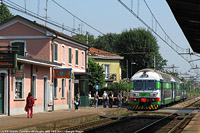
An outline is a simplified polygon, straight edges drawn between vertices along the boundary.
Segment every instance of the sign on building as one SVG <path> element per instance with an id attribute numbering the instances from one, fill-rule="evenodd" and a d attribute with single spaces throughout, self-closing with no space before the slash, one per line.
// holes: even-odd
<path id="1" fill-rule="evenodd" d="M 13 53 L 0 53 L 0 70 L 1 68 L 4 69 L 16 69 L 17 67 L 17 54 Z"/>
<path id="2" fill-rule="evenodd" d="M 57 78 L 71 78 L 72 77 L 72 73 L 71 75 L 72 68 L 54 68 L 54 77 Z"/>

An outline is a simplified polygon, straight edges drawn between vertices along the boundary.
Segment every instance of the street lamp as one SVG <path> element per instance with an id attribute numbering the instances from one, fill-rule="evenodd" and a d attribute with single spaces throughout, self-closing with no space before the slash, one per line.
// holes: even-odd
<path id="1" fill-rule="evenodd" d="M 132 75 L 132 65 L 135 65 L 137 63 L 133 62 L 131 64 L 131 77 Z"/>

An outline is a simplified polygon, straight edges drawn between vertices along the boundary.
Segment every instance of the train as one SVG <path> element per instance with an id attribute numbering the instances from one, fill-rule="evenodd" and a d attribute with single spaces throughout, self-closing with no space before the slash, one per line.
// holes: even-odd
<path id="1" fill-rule="evenodd" d="M 151 69 L 146 68 L 138 71 L 131 77 L 131 81 L 130 100 L 130 104 L 132 105 L 132 109 L 137 110 L 155 110 L 162 106 L 165 106 L 169 104 L 184 100 L 187 98 L 187 90 L 185 82 L 181 81 L 180 79 L 176 77 L 162 72 L 157 70 Z"/>

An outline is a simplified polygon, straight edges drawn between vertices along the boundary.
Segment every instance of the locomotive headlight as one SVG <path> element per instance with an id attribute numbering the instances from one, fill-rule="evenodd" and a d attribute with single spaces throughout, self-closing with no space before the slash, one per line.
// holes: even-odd
<path id="1" fill-rule="evenodd" d="M 133 98 L 135 99 L 132 101 L 137 102 L 137 98 Z"/>
<path id="2" fill-rule="evenodd" d="M 153 98 L 150 100 L 153 102 L 157 101 Z"/>

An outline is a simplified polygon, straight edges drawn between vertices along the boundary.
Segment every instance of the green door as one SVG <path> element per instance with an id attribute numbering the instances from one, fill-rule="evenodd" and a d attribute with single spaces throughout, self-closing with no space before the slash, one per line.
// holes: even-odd
<path id="1" fill-rule="evenodd" d="M 2 74 L 0 74 L 0 114 L 4 113 L 4 75 Z"/>

